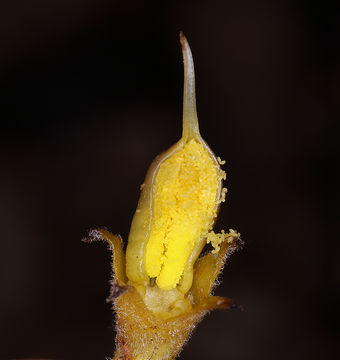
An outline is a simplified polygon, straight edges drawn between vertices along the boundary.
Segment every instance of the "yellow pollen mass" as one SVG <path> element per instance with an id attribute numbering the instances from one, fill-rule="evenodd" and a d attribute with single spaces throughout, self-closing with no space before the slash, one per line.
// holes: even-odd
<path id="1" fill-rule="evenodd" d="M 168 290 L 175 288 L 181 278 L 187 261 L 194 247 L 210 231 L 216 212 L 216 204 L 220 181 L 219 168 L 204 145 L 195 139 L 191 139 L 161 164 L 156 175 L 152 189 L 153 193 L 152 214 L 151 226 L 144 256 L 145 271 L 150 278 L 155 278 L 159 289 Z"/>

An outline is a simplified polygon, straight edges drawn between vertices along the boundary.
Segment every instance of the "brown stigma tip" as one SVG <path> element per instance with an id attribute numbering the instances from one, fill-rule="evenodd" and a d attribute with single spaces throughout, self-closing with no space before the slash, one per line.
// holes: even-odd
<path id="1" fill-rule="evenodd" d="M 180 35 L 180 40 L 182 47 L 184 47 L 186 42 L 187 42 L 187 40 L 183 32 L 181 31 L 180 30 L 179 37 Z"/>

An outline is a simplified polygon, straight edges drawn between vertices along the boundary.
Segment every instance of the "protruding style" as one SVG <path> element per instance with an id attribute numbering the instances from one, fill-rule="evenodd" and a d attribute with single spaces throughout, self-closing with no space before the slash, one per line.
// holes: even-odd
<path id="1" fill-rule="evenodd" d="M 184 65 L 184 80 L 183 103 L 183 139 L 188 140 L 192 138 L 196 138 L 200 137 L 199 129 L 196 106 L 195 83 L 195 77 L 194 64 L 192 54 L 190 47 L 186 38 L 182 32 L 180 32 L 180 41 L 182 48 L 183 59 Z"/>

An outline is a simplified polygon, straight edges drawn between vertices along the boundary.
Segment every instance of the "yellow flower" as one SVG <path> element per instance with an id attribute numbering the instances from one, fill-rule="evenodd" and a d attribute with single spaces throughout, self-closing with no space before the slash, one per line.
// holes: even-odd
<path id="1" fill-rule="evenodd" d="M 181 32 L 180 37 L 183 52 L 184 64 L 183 133 L 181 139 L 174 145 L 155 159 L 148 170 L 141 192 L 139 203 L 132 222 L 125 256 L 123 251 L 121 238 L 101 229 L 91 231 L 87 240 L 104 239 L 110 244 L 113 254 L 113 271 L 114 279 L 112 293 L 113 306 L 116 313 L 117 327 L 117 335 L 115 359 L 172 359 L 178 354 L 190 333 L 207 311 L 218 308 L 229 308 L 234 304 L 230 299 L 212 296 L 211 292 L 227 256 L 239 247 L 241 242 L 239 233 L 231 229 L 227 234 L 223 231 L 217 235 L 213 230 L 219 207 L 225 199 L 226 189 L 221 185 L 227 174 L 220 167 L 224 162 L 216 157 L 200 135 L 196 111 L 194 68 L 192 56 L 187 40 Z M 207 242 L 214 248 L 207 255 L 198 258 Z"/>

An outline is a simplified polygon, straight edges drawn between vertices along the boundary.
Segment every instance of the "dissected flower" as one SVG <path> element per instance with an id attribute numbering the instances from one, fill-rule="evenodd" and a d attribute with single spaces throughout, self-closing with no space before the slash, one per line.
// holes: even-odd
<path id="1" fill-rule="evenodd" d="M 183 135 L 181 139 L 168 150 L 156 157 L 149 169 L 141 189 L 140 199 L 131 226 L 126 253 L 122 250 L 122 239 L 103 229 L 91 230 L 87 239 L 91 241 L 100 239 L 109 242 L 113 255 L 113 284 L 111 298 L 116 316 L 116 324 L 117 334 L 115 359 L 172 359 L 176 357 L 196 325 L 209 310 L 230 308 L 234 305 L 232 300 L 211 295 L 214 285 L 227 257 L 241 245 L 240 234 L 231 229 L 227 232 L 215 233 L 213 228 L 220 205 L 225 199 L 226 189 L 221 185 L 226 176 L 220 165 L 224 163 L 220 158 L 216 157 L 200 135 L 196 111 L 194 68 L 192 56 L 187 40 L 181 32 L 180 37 L 183 53 L 184 65 Z M 205 255 L 198 258 L 207 242 L 211 244 L 213 249 Z"/>

